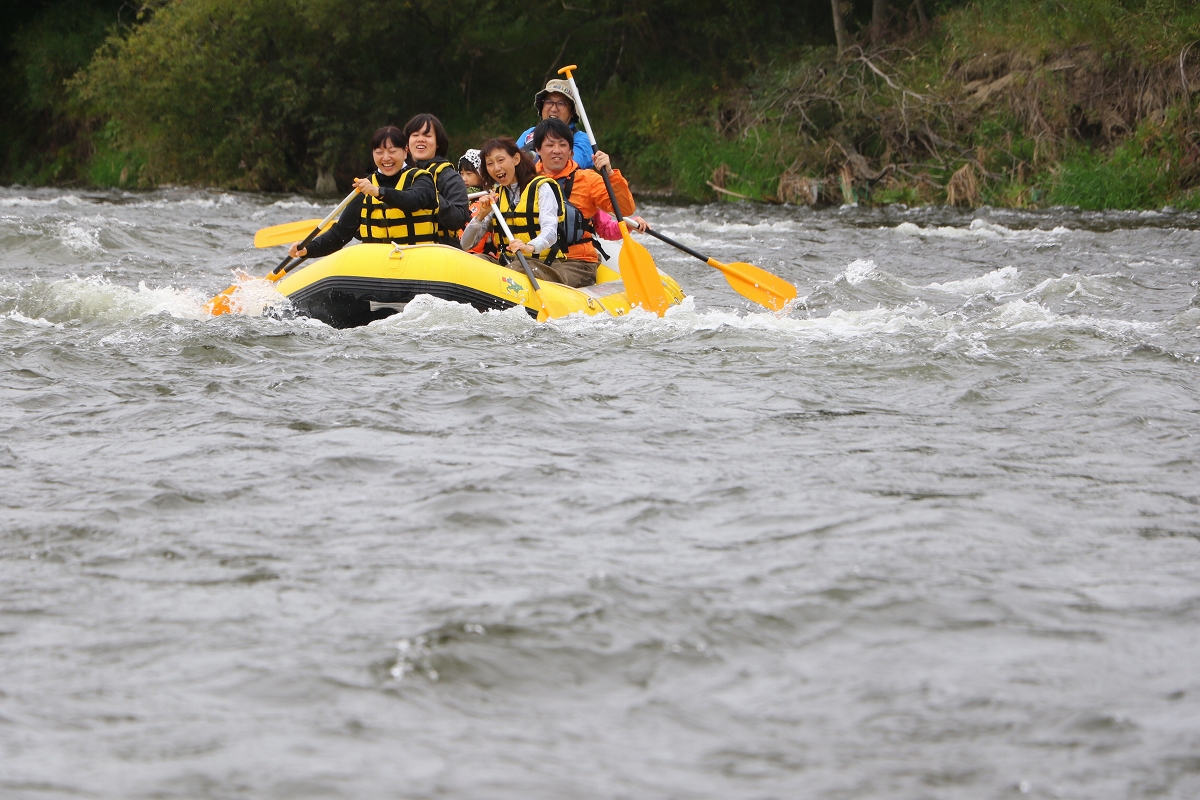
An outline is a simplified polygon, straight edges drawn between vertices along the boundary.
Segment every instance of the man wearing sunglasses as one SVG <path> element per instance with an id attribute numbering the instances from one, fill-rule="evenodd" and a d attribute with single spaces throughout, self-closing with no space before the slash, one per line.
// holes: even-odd
<path id="1" fill-rule="evenodd" d="M 543 90 L 535 95 L 535 107 L 541 120 L 556 118 L 567 124 L 573 133 L 573 158 L 578 167 L 586 169 L 593 168 L 593 159 L 592 150 L 587 133 L 576 128 L 577 116 L 576 107 L 570 83 L 565 80 L 555 79 L 549 81 Z M 536 126 L 532 126 L 516 139 L 517 146 L 528 152 L 536 160 L 537 154 L 533 147 L 533 135 Z"/>

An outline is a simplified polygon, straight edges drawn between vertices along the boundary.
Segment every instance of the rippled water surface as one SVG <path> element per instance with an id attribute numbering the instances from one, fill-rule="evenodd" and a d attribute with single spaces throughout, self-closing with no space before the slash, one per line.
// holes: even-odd
<path id="1" fill-rule="evenodd" d="M 652 240 L 646 245 L 692 297 L 665 318 L 567 319 L 539 326 L 520 311 L 486 314 L 428 298 L 369 328 L 338 331 L 314 322 L 251 315 L 204 318 L 200 305 L 239 269 L 262 275 L 282 254 L 249 247 L 254 229 L 323 213 L 306 199 L 174 190 L 135 195 L 10 189 L 0 190 L 0 790 L 3 798 L 1193 798 L 1200 795 L 1200 217 L 1174 213 L 808 210 L 735 205 L 644 208 L 661 229 L 723 261 L 748 260 L 797 284 L 802 302 L 782 317 L 746 305 L 716 271 Z"/>

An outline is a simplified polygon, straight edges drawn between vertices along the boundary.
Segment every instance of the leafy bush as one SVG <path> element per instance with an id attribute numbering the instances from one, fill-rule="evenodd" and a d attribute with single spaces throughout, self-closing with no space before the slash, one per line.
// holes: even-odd
<path id="1" fill-rule="evenodd" d="M 412 114 L 431 110 L 457 132 L 477 130 L 480 117 L 497 122 L 532 118 L 531 97 L 566 59 L 580 64 L 579 84 L 591 97 L 612 79 L 636 82 L 700 69 L 706 73 L 749 70 L 768 50 L 812 34 L 812 13 L 783 0 L 654 0 L 636 7 L 616 0 L 597 0 L 584 9 L 554 0 L 444 2 L 440 0 L 371 0 L 347 5 L 339 0 L 175 0 L 157 7 L 152 16 L 130 34 L 112 37 L 77 83 L 83 112 L 118 120 L 126 136 L 122 146 L 146 153 L 142 182 L 204 182 L 247 188 L 279 188 L 312 184 L 317 168 L 335 168 L 344 181 L 367 163 L 364 144 L 372 129 L 384 124 L 402 124 Z M 486 133 L 518 133 L 518 127 Z"/>

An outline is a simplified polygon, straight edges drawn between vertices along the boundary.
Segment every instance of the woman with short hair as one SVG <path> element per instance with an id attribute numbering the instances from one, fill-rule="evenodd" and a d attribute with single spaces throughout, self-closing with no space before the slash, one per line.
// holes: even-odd
<path id="1" fill-rule="evenodd" d="M 331 229 L 313 239 L 305 249 L 293 244 L 288 251 L 292 258 L 326 256 L 341 249 L 355 237 L 366 243 L 388 242 L 411 245 L 436 242 L 437 238 L 438 195 L 431 175 L 426 170 L 404 165 L 407 155 L 402 131 L 394 126 L 384 126 L 371 136 L 370 145 L 376 169 L 368 178 L 356 178 L 355 187 L 359 193 L 350 203 Z"/>
<path id="2" fill-rule="evenodd" d="M 459 247 L 459 234 L 470 217 L 469 203 L 466 186 L 453 163 L 446 158 L 448 147 L 448 138 L 443 125 L 437 117 L 431 114 L 418 114 L 408 121 L 402 131 L 411 165 L 428 171 L 432 175 L 439 200 L 437 242 Z"/>

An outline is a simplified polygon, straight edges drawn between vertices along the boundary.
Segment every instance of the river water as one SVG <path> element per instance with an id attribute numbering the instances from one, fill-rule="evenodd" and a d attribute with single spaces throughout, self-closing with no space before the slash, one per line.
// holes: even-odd
<path id="1" fill-rule="evenodd" d="M 523 311 L 485 314 L 427 297 L 369 328 L 337 331 L 312 321 L 250 315 L 204 318 L 200 305 L 240 268 L 262 275 L 282 254 L 249 247 L 254 229 L 323 214 L 309 199 L 173 189 L 137 194 L 7 188 L 0 190 L 0 790 L 2 798 L 1190 798 L 1200 796 L 1200 225 L 1197 214 L 773 208 L 730 204 L 642 209 L 663 231 L 724 261 L 748 260 L 797 284 L 801 302 L 785 316 L 750 307 L 714 270 L 651 239 L 646 245 L 692 297 L 668 315 L 533 323 Z"/>

